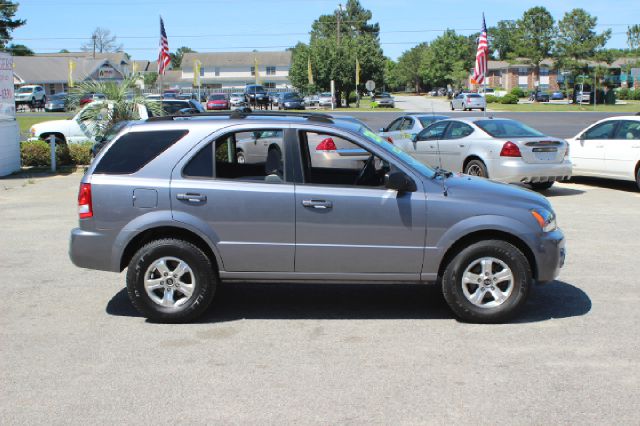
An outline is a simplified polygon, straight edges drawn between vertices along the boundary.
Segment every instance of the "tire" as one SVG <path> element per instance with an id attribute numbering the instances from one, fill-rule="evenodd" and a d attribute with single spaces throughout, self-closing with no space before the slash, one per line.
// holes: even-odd
<path id="1" fill-rule="evenodd" d="M 548 182 L 543 182 L 531 183 L 529 184 L 532 189 L 536 191 L 543 191 L 548 189 L 552 187 L 554 183 L 554 181 L 550 181 Z"/>
<path id="2" fill-rule="evenodd" d="M 636 176 L 636 185 L 639 191 L 640 189 L 640 163 L 637 167 Z"/>
<path id="3" fill-rule="evenodd" d="M 480 110 L 484 112 L 485 110 L 485 108 L 480 108 Z"/>
<path id="4" fill-rule="evenodd" d="M 472 244 L 464 249 L 447 265 L 442 278 L 442 290 L 444 298 L 456 316 L 464 321 L 479 323 L 496 323 L 505 321 L 517 313 L 525 302 L 532 284 L 531 268 L 527 259 L 521 251 L 510 243 L 500 240 L 486 240 Z"/>
<path id="5" fill-rule="evenodd" d="M 145 317 L 151 320 L 166 323 L 182 323 L 192 321 L 202 314 L 211 303 L 219 280 L 214 265 L 207 255 L 199 248 L 189 242 L 176 239 L 161 239 L 150 242 L 138 250 L 129 263 L 126 279 L 129 298 L 136 309 Z M 176 271 L 185 264 L 190 268 L 182 273 Z M 147 286 L 156 285 L 156 289 L 147 289 L 145 281 Z M 163 303 L 166 297 L 166 304 Z"/>
<path id="6" fill-rule="evenodd" d="M 464 171 L 464 173 L 473 176 L 477 176 L 487 178 L 489 178 L 488 173 L 486 166 L 482 161 L 477 159 L 473 159 L 466 164 Z"/>
<path id="7" fill-rule="evenodd" d="M 239 150 L 236 154 L 236 160 L 238 164 L 245 164 L 246 162 L 246 157 L 243 151 Z"/>

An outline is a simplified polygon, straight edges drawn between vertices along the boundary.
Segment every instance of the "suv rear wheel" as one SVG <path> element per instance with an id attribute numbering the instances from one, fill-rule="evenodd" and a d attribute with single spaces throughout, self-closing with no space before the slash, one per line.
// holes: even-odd
<path id="1" fill-rule="evenodd" d="M 442 280 L 442 288 L 445 299 L 455 314 L 464 321 L 483 323 L 494 323 L 503 321 L 509 318 L 519 310 L 526 300 L 532 280 L 531 269 L 527 259 L 521 251 L 510 243 L 500 240 L 488 240 L 478 242 L 469 246 L 460 252 L 446 267 Z"/>
<path id="2" fill-rule="evenodd" d="M 126 280 L 128 293 L 133 305 L 145 317 L 159 322 L 178 323 L 191 321 L 202 314 L 211 303 L 217 286 L 218 278 L 210 259 L 200 248 L 186 241 L 174 239 L 161 239 L 149 243 L 138 250 L 129 263 Z"/>

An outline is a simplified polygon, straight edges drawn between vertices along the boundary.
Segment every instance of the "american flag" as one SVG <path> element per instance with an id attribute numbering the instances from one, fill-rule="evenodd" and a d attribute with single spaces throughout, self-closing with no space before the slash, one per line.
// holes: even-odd
<path id="1" fill-rule="evenodd" d="M 164 75 L 167 67 L 170 63 L 170 59 L 168 41 L 164 25 L 162 18 L 160 18 L 160 41 L 159 45 L 158 68 L 158 72 L 160 75 Z"/>
<path id="2" fill-rule="evenodd" d="M 475 84 L 481 84 L 484 82 L 487 70 L 488 47 L 487 32 L 486 24 L 484 15 L 483 13 L 483 17 L 482 28 L 481 33 L 478 39 L 478 44 L 477 48 L 475 66 L 473 75 L 472 80 Z"/>

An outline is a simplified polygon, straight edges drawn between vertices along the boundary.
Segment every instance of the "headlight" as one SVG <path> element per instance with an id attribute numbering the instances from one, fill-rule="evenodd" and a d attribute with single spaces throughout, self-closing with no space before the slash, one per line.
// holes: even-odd
<path id="1" fill-rule="evenodd" d="M 539 209 L 532 209 L 530 212 L 541 228 L 543 232 L 549 232 L 553 231 L 557 229 L 556 218 L 553 212 L 551 212 L 545 209 L 537 208 Z"/>

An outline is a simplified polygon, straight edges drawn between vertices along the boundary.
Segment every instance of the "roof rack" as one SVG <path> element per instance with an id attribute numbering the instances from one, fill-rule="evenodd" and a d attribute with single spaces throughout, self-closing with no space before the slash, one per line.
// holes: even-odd
<path id="1" fill-rule="evenodd" d="M 306 118 L 310 121 L 314 121 L 326 123 L 333 123 L 334 117 L 327 114 L 318 113 L 296 112 L 253 111 L 247 112 L 238 110 L 234 110 L 229 112 L 208 112 L 193 114 L 172 115 L 153 117 L 148 118 L 147 121 L 157 122 L 158 121 L 172 121 L 176 119 L 182 119 L 206 117 L 216 117 L 227 116 L 231 119 L 242 119 L 254 117 L 288 117 L 286 116 Z"/>

